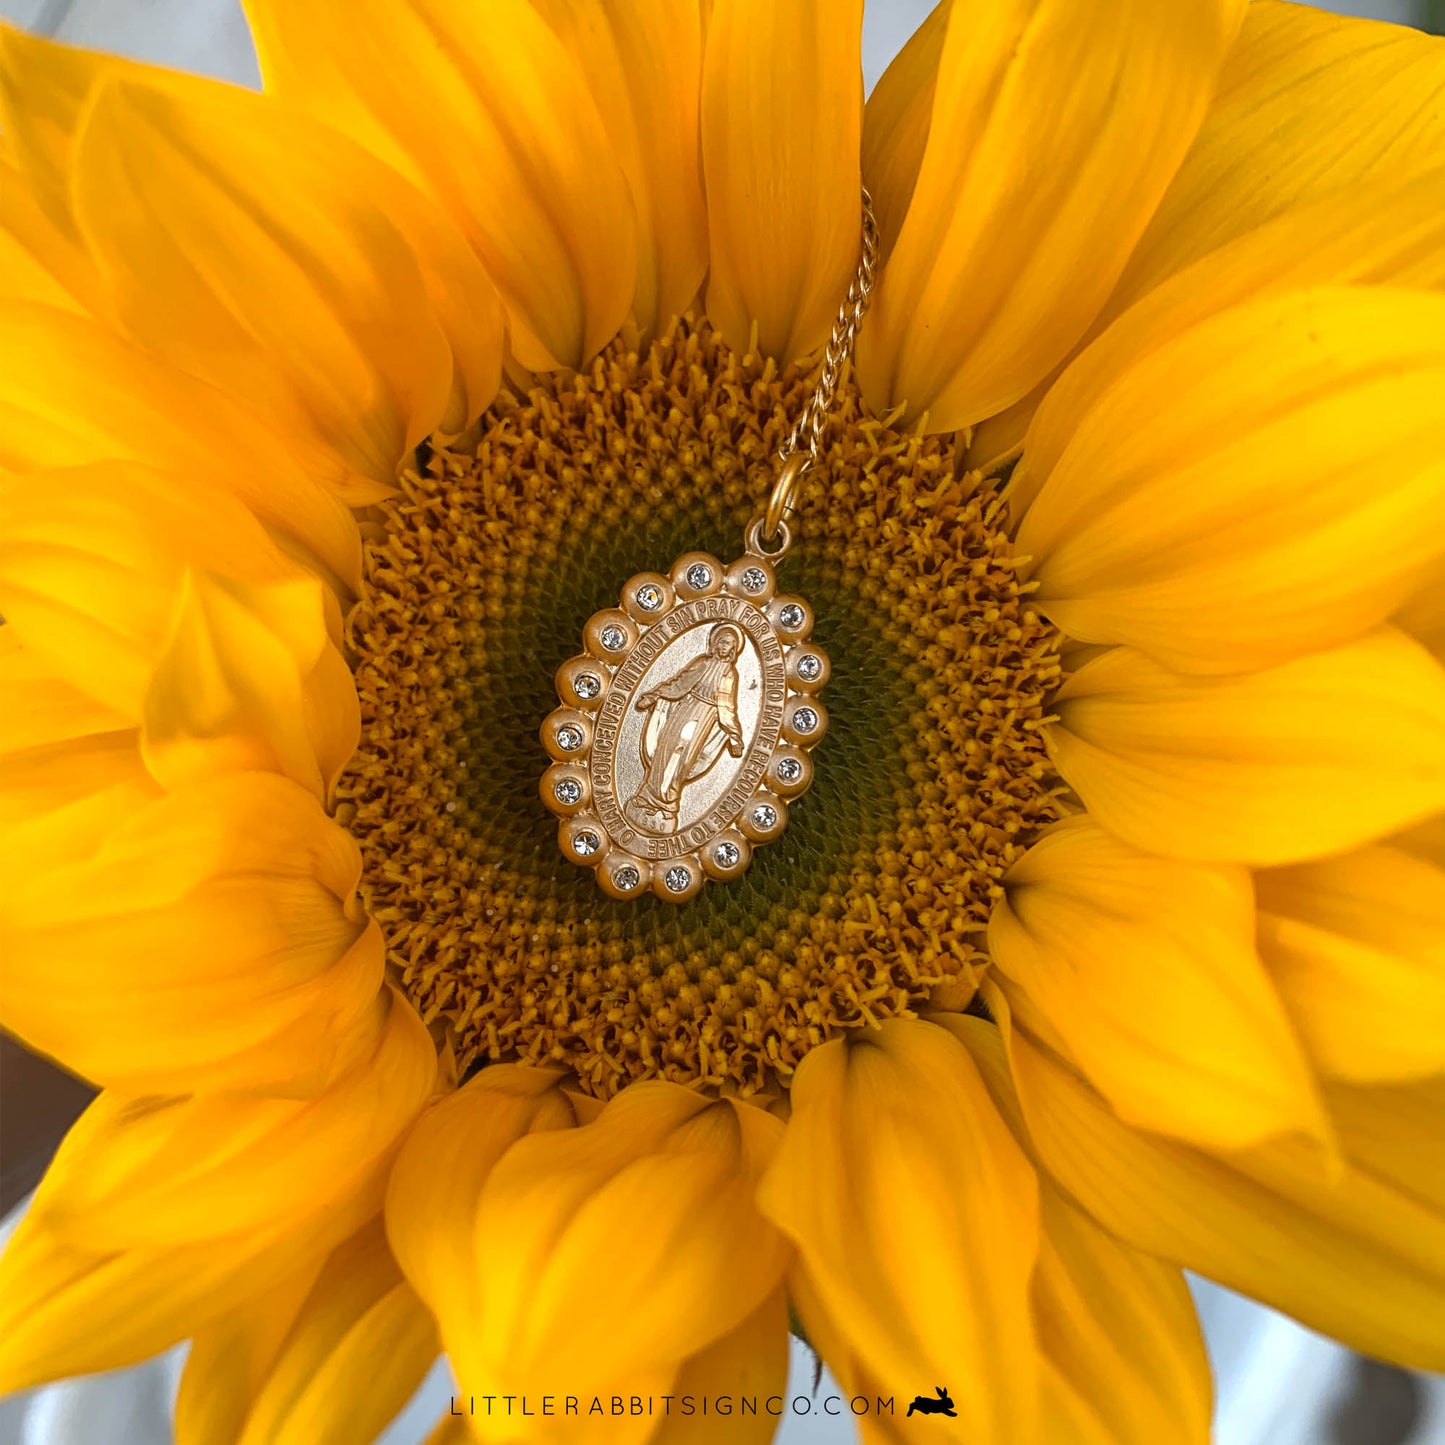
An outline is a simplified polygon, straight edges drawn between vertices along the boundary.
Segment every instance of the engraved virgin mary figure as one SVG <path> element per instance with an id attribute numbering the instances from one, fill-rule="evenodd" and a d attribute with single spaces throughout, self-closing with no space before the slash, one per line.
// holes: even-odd
<path id="1" fill-rule="evenodd" d="M 676 833 L 683 790 L 711 770 L 725 748 L 735 759 L 743 755 L 745 744 L 738 712 L 739 679 L 736 661 L 744 642 L 742 630 L 732 623 L 719 623 L 711 629 L 705 652 L 637 698 L 635 709 L 650 714 L 639 741 L 644 773 L 642 784 L 622 811 L 636 827 L 659 836 Z"/>

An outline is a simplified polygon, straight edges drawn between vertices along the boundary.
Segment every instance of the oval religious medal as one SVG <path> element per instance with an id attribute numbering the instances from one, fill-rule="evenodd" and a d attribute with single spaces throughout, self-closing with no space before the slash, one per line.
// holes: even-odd
<path id="1" fill-rule="evenodd" d="M 772 565 L 758 543 L 755 523 L 746 555 L 726 568 L 707 553 L 686 553 L 666 575 L 645 573 L 626 582 L 619 607 L 596 613 L 584 627 L 584 653 L 563 664 L 556 677 L 561 704 L 542 724 L 542 741 L 554 761 L 541 782 L 542 800 L 561 818 L 559 840 L 566 855 L 595 871 L 602 890 L 618 899 L 652 893 L 678 903 L 696 895 L 707 880 L 728 881 L 746 871 L 754 848 L 778 837 L 787 825 L 789 806 L 813 780 L 810 751 L 826 732 L 827 714 L 817 695 L 829 677 L 828 657 L 809 641 L 814 616 L 802 598 L 778 594 Z"/>

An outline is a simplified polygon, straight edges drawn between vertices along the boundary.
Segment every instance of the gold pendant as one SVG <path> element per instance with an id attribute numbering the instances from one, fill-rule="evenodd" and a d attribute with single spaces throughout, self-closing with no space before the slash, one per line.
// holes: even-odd
<path id="1" fill-rule="evenodd" d="M 804 794 L 813 779 L 810 752 L 827 730 L 827 714 L 817 695 L 829 678 L 829 659 L 809 638 L 814 614 L 803 598 L 777 594 L 773 564 L 790 545 L 786 524 L 776 523 L 769 535 L 782 537 L 774 552 L 762 548 L 763 518 L 748 527 L 745 556 L 727 566 L 699 551 L 678 558 L 667 575 L 643 572 L 623 587 L 620 607 L 596 612 L 583 629 L 584 653 L 563 664 L 555 678 L 562 705 L 546 717 L 540 735 L 553 763 L 541 780 L 541 799 L 560 818 L 559 843 L 569 859 L 596 870 L 601 889 L 616 899 L 649 893 L 677 903 L 697 895 L 707 879 L 729 881 L 747 870 L 754 848 L 778 837 L 787 826 L 789 803 Z"/>

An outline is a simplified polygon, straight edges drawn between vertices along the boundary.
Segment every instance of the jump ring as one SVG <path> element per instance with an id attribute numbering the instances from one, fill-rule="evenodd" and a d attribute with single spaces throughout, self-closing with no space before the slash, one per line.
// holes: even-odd
<path id="1" fill-rule="evenodd" d="M 771 548 L 764 545 L 764 517 L 760 515 L 753 518 L 748 525 L 745 532 L 745 550 L 753 555 L 772 560 L 781 559 L 791 548 L 793 540 L 791 530 L 785 521 L 780 521 L 775 531 L 770 534 L 776 545 Z"/>

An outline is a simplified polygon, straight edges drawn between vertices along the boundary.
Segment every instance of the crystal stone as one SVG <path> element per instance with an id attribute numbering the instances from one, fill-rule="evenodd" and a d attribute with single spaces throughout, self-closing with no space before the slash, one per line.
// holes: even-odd
<path id="1" fill-rule="evenodd" d="M 614 624 L 609 624 L 601 630 L 600 639 L 604 648 L 610 651 L 617 651 L 622 649 L 626 641 L 626 635 L 622 628 Z"/>
<path id="2" fill-rule="evenodd" d="M 654 611 L 661 606 L 663 599 L 663 593 L 655 584 L 646 584 L 637 590 L 636 597 L 637 602 L 644 610 Z"/>
<path id="3" fill-rule="evenodd" d="M 776 825 L 778 817 L 776 809 L 768 804 L 760 804 L 752 810 L 752 820 L 754 825 L 761 829 L 770 829 Z"/>
<path id="4" fill-rule="evenodd" d="M 740 851 L 736 844 L 730 841 L 724 841 L 716 846 L 714 853 L 715 860 L 721 867 L 728 868 L 734 867 L 740 859 Z"/>
<path id="5" fill-rule="evenodd" d="M 804 733 L 810 733 L 815 729 L 818 723 L 818 715 L 814 709 L 807 707 L 801 707 L 794 713 L 793 724 L 797 731 Z"/>
<path id="6" fill-rule="evenodd" d="M 802 777 L 802 766 L 796 758 L 785 758 L 780 760 L 775 771 L 780 780 L 789 784 L 797 782 Z"/>
<path id="7" fill-rule="evenodd" d="M 677 893 L 684 892 L 691 885 L 692 875 L 687 868 L 679 865 L 668 869 L 664 877 L 665 885 L 669 891 Z"/>
<path id="8" fill-rule="evenodd" d="M 634 865 L 624 865 L 613 874 L 613 882 L 620 890 L 629 891 L 636 888 L 640 881 L 640 872 Z"/>
<path id="9" fill-rule="evenodd" d="M 712 569 L 705 564 L 701 563 L 694 563 L 687 569 L 686 578 L 688 585 L 694 589 L 700 590 L 709 586 L 712 581 Z"/>
<path id="10" fill-rule="evenodd" d="M 572 752 L 582 747 L 584 736 L 581 729 L 573 724 L 566 724 L 558 729 L 556 736 L 558 744 L 564 751 Z"/>
<path id="11" fill-rule="evenodd" d="M 601 690 L 600 680 L 594 675 L 589 673 L 584 673 L 577 676 L 574 683 L 575 694 L 581 699 L 588 700 L 595 698 Z"/>
<path id="12" fill-rule="evenodd" d="M 798 675 L 805 681 L 814 681 L 821 675 L 822 669 L 821 659 L 811 653 L 800 657 L 797 666 Z"/>
<path id="13" fill-rule="evenodd" d="M 754 566 L 749 566 L 741 573 L 741 584 L 746 591 L 755 593 L 764 590 L 767 584 L 767 575 L 761 568 Z"/>
<path id="14" fill-rule="evenodd" d="M 596 833 L 589 831 L 585 831 L 577 834 L 574 840 L 574 849 L 580 856 L 590 856 L 598 851 L 600 844 L 600 839 Z"/>
<path id="15" fill-rule="evenodd" d="M 802 626 L 805 615 L 800 605 L 790 602 L 781 608 L 779 614 L 779 622 L 784 628 L 792 630 Z"/>
<path id="16" fill-rule="evenodd" d="M 579 802 L 582 796 L 582 787 L 579 781 L 573 778 L 564 778 L 555 783 L 554 794 L 558 801 L 566 805 L 571 805 Z"/>

